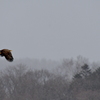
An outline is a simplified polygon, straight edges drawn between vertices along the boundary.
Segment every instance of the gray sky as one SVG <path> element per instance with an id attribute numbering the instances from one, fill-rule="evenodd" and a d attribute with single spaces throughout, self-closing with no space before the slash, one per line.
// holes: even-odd
<path id="1" fill-rule="evenodd" d="M 40 58 L 52 59 L 57 60 L 65 58 L 71 58 L 71 57 L 75 58 L 79 55 L 81 55 L 93 61 L 100 61 L 100 0 L 0 0 L 0 47 L 1 49 L 5 48 L 12 49 L 13 51 L 14 58 L 37 58 L 42 59 Z"/>

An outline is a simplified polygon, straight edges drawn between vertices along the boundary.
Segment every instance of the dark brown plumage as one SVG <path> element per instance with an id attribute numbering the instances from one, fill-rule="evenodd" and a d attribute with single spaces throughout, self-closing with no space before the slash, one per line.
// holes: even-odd
<path id="1" fill-rule="evenodd" d="M 3 55 L 6 59 L 7 60 L 10 62 L 12 62 L 14 59 L 11 52 L 13 50 L 3 49 L 1 51 L 0 49 L 0 54 L 3 58 Z"/>

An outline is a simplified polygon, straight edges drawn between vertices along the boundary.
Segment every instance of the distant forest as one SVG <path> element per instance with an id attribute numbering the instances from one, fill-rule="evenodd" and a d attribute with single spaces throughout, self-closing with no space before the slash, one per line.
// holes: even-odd
<path id="1" fill-rule="evenodd" d="M 53 61 L 49 61 L 45 60 L 39 61 L 35 60 L 31 62 L 28 63 L 31 63 L 31 67 L 23 63 L 16 64 L 11 66 L 11 65 L 0 71 L 0 100 L 100 100 L 100 68 L 99 63 L 94 63 L 96 62 L 90 63 L 89 60 L 80 56 L 75 60 L 76 59 L 63 59 L 60 63 L 56 63 Z M 40 70 L 38 67 L 36 70 L 35 65 L 38 66 L 36 65 L 40 66 Z M 3 67 L 2 63 L 0 66 Z M 52 69 L 50 69 L 50 64 L 51 66 Z M 33 69 L 32 67 L 32 63 L 33 65 Z M 34 64 L 32 62 L 36 63 Z M 55 68 L 54 66 L 55 64 Z"/>

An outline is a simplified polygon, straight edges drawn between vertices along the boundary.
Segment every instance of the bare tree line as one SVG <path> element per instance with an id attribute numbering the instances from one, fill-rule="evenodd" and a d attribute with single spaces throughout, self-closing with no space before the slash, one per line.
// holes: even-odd
<path id="1" fill-rule="evenodd" d="M 4 70 L 5 71 L 0 72 L 0 100 L 99 100 L 100 98 L 100 69 L 99 67 L 93 71 L 92 70 L 90 67 L 88 60 L 82 58 L 78 58 L 78 60 L 68 59 L 64 59 L 61 65 L 60 64 L 58 68 L 55 68 L 56 71 L 52 71 L 52 72 L 46 69 L 35 70 L 29 69 L 28 70 L 28 66 L 22 65 L 22 64 L 14 66 L 11 66 Z M 69 78 L 70 76 L 71 74 L 71 78 Z M 70 79 L 72 80 L 69 80 Z"/>

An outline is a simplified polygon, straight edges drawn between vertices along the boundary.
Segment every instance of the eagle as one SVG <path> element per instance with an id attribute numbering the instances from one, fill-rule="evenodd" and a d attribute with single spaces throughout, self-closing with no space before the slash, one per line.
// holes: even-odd
<path id="1" fill-rule="evenodd" d="M 3 57 L 4 56 L 7 61 L 12 62 L 14 59 L 11 52 L 12 50 L 7 49 L 3 49 L 1 50 L 0 51 L 0 56 Z"/>

